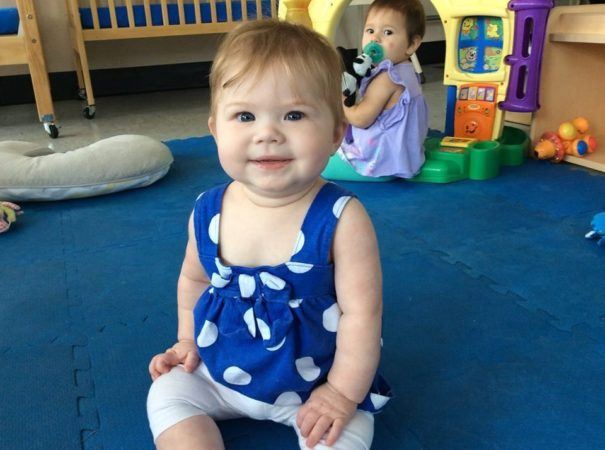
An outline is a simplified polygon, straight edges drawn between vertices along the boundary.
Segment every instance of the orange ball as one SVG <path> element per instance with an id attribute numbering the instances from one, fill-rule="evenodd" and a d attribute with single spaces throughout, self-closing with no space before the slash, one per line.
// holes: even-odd
<path id="1" fill-rule="evenodd" d="M 577 129 L 576 130 L 579 134 L 583 134 L 587 132 L 589 128 L 589 123 L 587 119 L 583 117 L 580 116 L 575 118 L 572 121 L 573 126 Z"/>

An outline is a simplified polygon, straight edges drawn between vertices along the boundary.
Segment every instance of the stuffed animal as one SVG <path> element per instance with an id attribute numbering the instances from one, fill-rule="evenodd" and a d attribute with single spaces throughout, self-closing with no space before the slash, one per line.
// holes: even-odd
<path id="1" fill-rule="evenodd" d="M 356 101 L 356 94 L 362 78 L 369 75 L 373 67 L 372 59 L 370 55 L 363 53 L 353 58 L 350 57 L 350 53 L 342 47 L 337 47 L 345 66 L 345 71 L 342 75 L 342 92 L 345 97 L 344 104 L 346 107 L 350 107 L 354 105 Z"/>
<path id="2" fill-rule="evenodd" d="M 0 233 L 8 231 L 12 223 L 16 221 L 16 216 L 22 213 L 21 208 L 17 205 L 13 203 L 9 202 L 4 202 L 0 201 Z"/>
<path id="3" fill-rule="evenodd" d="M 550 159 L 554 162 L 559 162 L 563 160 L 566 155 L 584 156 L 595 151 L 597 147 L 597 141 L 595 137 L 589 134 L 588 130 L 589 126 L 588 120 L 583 117 L 577 117 L 569 122 L 563 122 L 559 127 L 557 132 L 547 131 L 543 134 L 534 149 L 534 156 L 539 159 Z"/>
<path id="4" fill-rule="evenodd" d="M 598 239 L 597 244 L 601 247 L 605 247 L 605 212 L 603 212 L 595 215 L 592 220 L 591 224 L 592 230 L 588 232 L 585 236 L 588 239 Z"/>

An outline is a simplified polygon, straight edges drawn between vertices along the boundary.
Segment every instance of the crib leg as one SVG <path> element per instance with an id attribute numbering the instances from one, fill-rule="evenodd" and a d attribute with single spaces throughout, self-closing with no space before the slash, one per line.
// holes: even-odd
<path id="1" fill-rule="evenodd" d="M 424 74 L 416 53 L 412 53 L 411 60 L 413 64 L 415 70 L 420 80 L 421 84 L 423 84 L 426 82 L 426 78 Z"/>
<path id="2" fill-rule="evenodd" d="M 23 28 L 24 36 L 24 43 L 27 55 L 29 69 L 31 76 L 39 119 L 44 125 L 45 129 L 50 136 L 54 138 L 58 136 L 58 130 L 54 123 L 55 117 L 51 94 L 48 74 L 47 70 L 34 8 L 32 0 L 19 0 L 18 3 L 20 18 Z"/>
<path id="3" fill-rule="evenodd" d="M 83 109 L 83 115 L 88 119 L 92 119 L 95 114 L 95 102 L 89 68 L 84 42 L 76 42 L 77 48 L 74 49 L 76 70 L 79 90 L 78 95 L 85 100 L 87 104 Z"/>
<path id="4" fill-rule="evenodd" d="M 66 3 L 69 16 L 70 28 L 70 32 L 73 46 L 75 67 L 78 81 L 78 96 L 86 101 L 87 105 L 83 109 L 83 115 L 88 119 L 92 119 L 95 115 L 95 102 L 91 79 L 85 44 L 82 35 L 81 25 L 78 11 L 75 7 L 73 2 L 67 0 Z"/>

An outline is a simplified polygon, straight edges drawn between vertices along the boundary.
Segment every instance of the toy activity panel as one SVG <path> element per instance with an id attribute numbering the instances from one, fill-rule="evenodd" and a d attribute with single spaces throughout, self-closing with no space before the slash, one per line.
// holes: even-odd
<path id="1" fill-rule="evenodd" d="M 503 25 L 501 17 L 496 17 L 474 16 L 475 17 L 466 17 L 461 23 L 459 35 L 459 40 L 458 63 L 460 71 L 472 73 L 482 73 L 495 72 L 501 67 L 503 56 Z"/>
<path id="2" fill-rule="evenodd" d="M 459 137 L 474 138 L 480 140 L 490 140 L 492 136 L 497 108 L 497 99 L 498 85 L 491 83 L 471 83 L 461 85 L 458 94 L 458 100 L 456 104 L 455 121 L 455 136 Z"/>

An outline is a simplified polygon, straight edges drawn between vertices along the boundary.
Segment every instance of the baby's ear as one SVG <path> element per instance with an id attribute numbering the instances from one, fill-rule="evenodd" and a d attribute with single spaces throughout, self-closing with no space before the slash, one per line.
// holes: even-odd
<path id="1" fill-rule="evenodd" d="M 210 116 L 208 119 L 208 127 L 212 136 L 216 138 L 216 122 L 213 116 Z"/>
<path id="2" fill-rule="evenodd" d="M 412 53 L 413 55 L 419 47 L 422 41 L 422 40 L 421 36 L 417 35 L 415 35 L 410 43 L 410 44 L 407 50 L 407 54 L 411 57 Z"/>
<path id="3" fill-rule="evenodd" d="M 346 131 L 347 126 L 347 122 L 343 120 L 343 121 L 340 122 L 336 124 L 334 132 L 334 154 L 338 149 L 343 139 Z"/>

